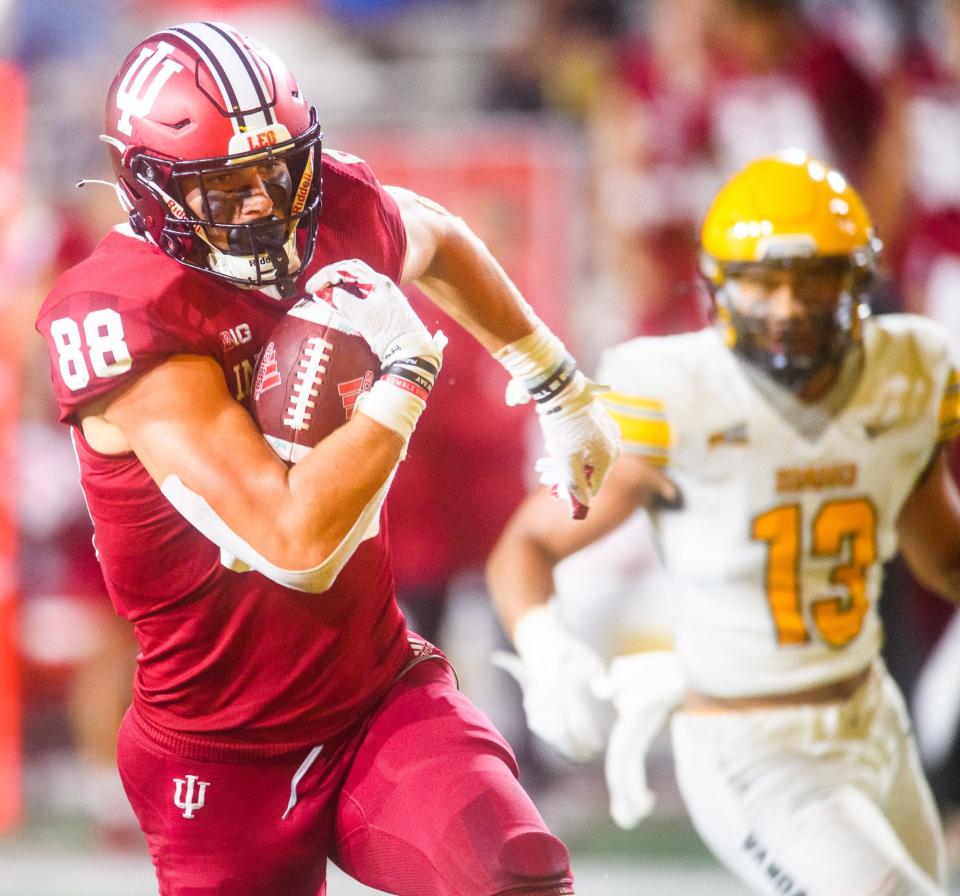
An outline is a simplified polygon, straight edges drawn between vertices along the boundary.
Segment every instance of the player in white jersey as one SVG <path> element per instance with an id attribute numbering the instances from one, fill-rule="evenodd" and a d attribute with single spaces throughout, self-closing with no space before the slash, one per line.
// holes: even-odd
<path id="1" fill-rule="evenodd" d="M 945 331 L 929 320 L 905 314 L 871 318 L 866 296 L 878 247 L 866 209 L 839 172 L 796 152 L 754 161 L 728 181 L 709 208 L 702 233 L 703 269 L 717 305 L 717 325 L 694 334 L 636 339 L 605 352 L 597 378 L 613 387 L 606 404 L 621 426 L 625 447 L 587 521 L 569 526 L 542 492 L 532 496 L 515 515 L 490 559 L 489 580 L 497 609 L 517 648 L 530 728 L 572 758 L 587 758 L 601 743 L 590 692 L 612 698 L 617 711 L 606 760 L 613 815 L 624 826 L 635 824 L 651 807 L 642 769 L 644 747 L 676 699 L 671 730 L 678 780 L 693 822 L 714 853 L 756 893 L 798 896 L 868 896 L 945 893 L 941 826 L 920 767 L 902 698 L 878 656 L 883 636 L 877 610 L 883 564 L 899 548 L 921 581 L 960 602 L 960 502 L 940 447 L 960 431 L 960 374 Z M 651 507 L 662 554 L 676 589 L 676 664 L 668 657 L 617 658 L 607 674 L 600 660 L 565 627 L 549 600 L 555 563 L 619 525 L 639 506 Z"/>

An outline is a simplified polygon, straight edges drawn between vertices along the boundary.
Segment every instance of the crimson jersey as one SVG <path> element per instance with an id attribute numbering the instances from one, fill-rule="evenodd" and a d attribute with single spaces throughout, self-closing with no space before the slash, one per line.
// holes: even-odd
<path id="1" fill-rule="evenodd" d="M 631 226 L 639 233 L 653 270 L 643 277 L 631 278 L 638 314 L 631 323 L 633 333 L 646 335 L 663 335 L 700 329 L 708 324 L 709 310 L 698 287 L 698 228 L 707 200 L 703 185 L 713 181 L 703 175 L 709 164 L 704 144 L 702 117 L 707 88 L 692 89 L 673 71 L 673 59 L 668 64 L 648 41 L 631 39 L 617 49 L 615 60 L 618 81 L 639 119 L 642 151 L 635 153 L 634 165 L 641 189 L 651 195 L 651 201 L 639 203 Z M 611 217 L 623 216 L 623 200 L 616 200 L 620 207 Z"/>
<path id="2" fill-rule="evenodd" d="M 77 409 L 112 392 L 174 354 L 209 355 L 220 364 L 229 389 L 240 402 L 248 392 L 256 355 L 275 324 L 295 300 L 280 302 L 175 263 L 154 246 L 121 228 L 108 235 L 87 259 L 60 277 L 41 309 L 37 325 L 50 350 L 52 379 L 64 422 L 72 424 L 84 491 L 95 527 L 95 542 L 109 592 L 117 611 L 133 623 L 141 648 L 133 698 L 140 717 L 172 745 L 226 755 L 262 755 L 320 742 L 346 728 L 379 700 L 408 656 L 405 625 L 395 602 L 385 525 L 378 536 L 362 543 L 331 589 L 319 595 L 290 591 L 255 572 L 237 573 L 220 564 L 220 550 L 178 514 L 134 455 L 104 456 L 90 448 L 77 425 Z M 346 258 L 358 258 L 398 281 L 407 243 L 398 208 L 362 161 L 336 152 L 323 154 L 324 201 L 315 254 L 300 283 L 321 266 Z"/>
<path id="3" fill-rule="evenodd" d="M 762 74 L 747 71 L 736 61 L 721 54 L 714 55 L 703 108 L 702 137 L 724 177 L 759 156 L 795 146 L 840 168 L 854 182 L 858 181 L 864 158 L 872 143 L 880 111 L 880 97 L 877 89 L 848 57 L 840 45 L 814 28 L 799 33 L 777 63 Z"/>

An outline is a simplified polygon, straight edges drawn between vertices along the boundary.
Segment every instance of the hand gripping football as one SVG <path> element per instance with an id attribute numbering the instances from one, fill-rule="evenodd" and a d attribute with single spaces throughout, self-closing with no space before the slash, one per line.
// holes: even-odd
<path id="1" fill-rule="evenodd" d="M 266 342 L 257 363 L 250 398 L 250 410 L 265 438 L 281 458 L 290 463 L 297 463 L 308 450 L 351 417 L 359 396 L 370 389 L 380 374 L 380 361 L 361 336 L 351 329 L 339 312 L 327 303 L 306 299 L 295 305 L 275 327 Z"/>

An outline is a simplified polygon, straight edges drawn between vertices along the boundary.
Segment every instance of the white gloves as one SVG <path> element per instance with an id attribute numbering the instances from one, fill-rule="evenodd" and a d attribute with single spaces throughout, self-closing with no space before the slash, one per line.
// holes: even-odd
<path id="1" fill-rule="evenodd" d="M 439 368 L 440 353 L 429 332 L 410 305 L 406 296 L 390 278 L 374 270 L 361 260 L 352 259 L 327 265 L 312 276 L 305 288 L 318 299 L 328 301 L 341 312 L 348 322 L 366 341 L 385 367 L 395 360 L 416 356 L 436 355 Z"/>
<path id="2" fill-rule="evenodd" d="M 593 651 L 567 631 L 551 603 L 531 609 L 522 617 L 515 630 L 514 641 L 518 655 L 497 651 L 492 658 L 493 663 L 513 675 L 522 687 L 524 708 L 529 729 L 571 761 L 585 761 L 598 754 L 604 742 L 599 717 L 602 706 L 592 692 L 592 681 L 604 675 L 603 663 Z"/>
<path id="3" fill-rule="evenodd" d="M 508 404 L 520 404 L 532 399 L 536 402 L 547 454 L 537 465 L 542 481 L 556 495 L 567 502 L 573 517 L 579 519 L 586 517 L 590 500 L 597 492 L 611 465 L 619 453 L 620 439 L 619 429 L 597 400 L 595 395 L 606 390 L 591 382 L 581 373 L 561 342 L 542 323 L 533 332 L 503 348 L 493 355 L 511 374 L 512 380 L 508 386 L 506 400 Z"/>
<path id="4" fill-rule="evenodd" d="M 375 420 L 398 435 L 407 445 L 439 372 L 446 338 L 440 330 L 432 338 L 396 283 L 355 258 L 327 265 L 310 278 L 305 287 L 317 300 L 330 302 L 369 345 L 381 361 L 382 374 L 371 390 L 357 400 L 356 411 Z"/>
<path id="5" fill-rule="evenodd" d="M 682 698 L 686 682 L 678 656 L 672 651 L 648 651 L 614 658 L 606 669 L 600 657 L 566 630 L 553 603 L 532 608 L 520 619 L 513 636 L 518 655 L 497 651 L 492 658 L 493 663 L 513 675 L 522 687 L 524 709 L 529 729 L 571 761 L 587 761 L 599 753 L 604 742 L 603 703 L 610 701 L 617 715 L 609 735 L 605 760 L 605 776 L 610 797 L 610 814 L 619 827 L 632 828 L 651 813 L 656 799 L 647 785 L 645 762 L 650 745 Z"/>
<path id="6" fill-rule="evenodd" d="M 540 481 L 569 505 L 573 519 L 585 519 L 591 497 L 597 493 L 611 465 L 619 454 L 621 439 L 618 426 L 594 396 L 607 389 L 598 386 L 577 371 L 572 382 L 555 398 L 555 404 L 538 405 L 537 409 L 548 455 L 539 461 L 536 468 L 540 475 Z"/>
<path id="7" fill-rule="evenodd" d="M 598 697 L 611 700 L 618 715 L 611 731 L 605 759 L 605 775 L 610 797 L 610 811 L 613 819 L 620 828 L 633 828 L 652 811 L 655 800 L 647 785 L 645 767 L 646 755 L 653 740 L 682 698 L 685 681 L 678 657 L 673 651 L 651 651 L 617 657 L 611 662 L 609 673 L 602 679 L 594 679 L 594 691 Z"/>

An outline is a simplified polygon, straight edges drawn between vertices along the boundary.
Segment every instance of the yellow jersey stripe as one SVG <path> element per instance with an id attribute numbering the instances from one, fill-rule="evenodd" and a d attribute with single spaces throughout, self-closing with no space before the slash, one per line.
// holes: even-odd
<path id="1" fill-rule="evenodd" d="M 945 398 L 941 405 L 939 417 L 939 422 L 941 426 L 949 423 L 954 420 L 960 419 L 960 394 L 954 398 Z"/>
<path id="2" fill-rule="evenodd" d="M 617 406 L 624 409 L 648 410 L 663 413 L 663 403 L 659 400 L 630 395 L 624 393 L 613 391 L 601 394 L 601 398 L 604 404 L 610 406 Z"/>
<path id="3" fill-rule="evenodd" d="M 603 404 L 620 429 L 626 452 L 642 456 L 649 461 L 658 465 L 666 465 L 669 460 L 669 449 L 672 442 L 672 432 L 660 401 L 615 393 L 608 393 L 600 397 Z"/>
<path id="4" fill-rule="evenodd" d="M 671 439 L 671 433 L 669 425 L 664 421 L 646 421 L 633 418 L 626 418 L 616 414 L 612 414 L 620 429 L 624 442 L 632 444 L 646 444 L 665 450 L 670 447 Z"/>
<path id="5" fill-rule="evenodd" d="M 945 441 L 954 437 L 960 429 L 960 373 L 955 369 L 951 369 L 942 401 L 940 406 L 939 417 L 939 441 Z"/>
<path id="6" fill-rule="evenodd" d="M 960 435 L 960 420 L 956 420 L 946 424 L 941 424 L 938 436 L 938 442 L 944 442 L 949 441 Z"/>

